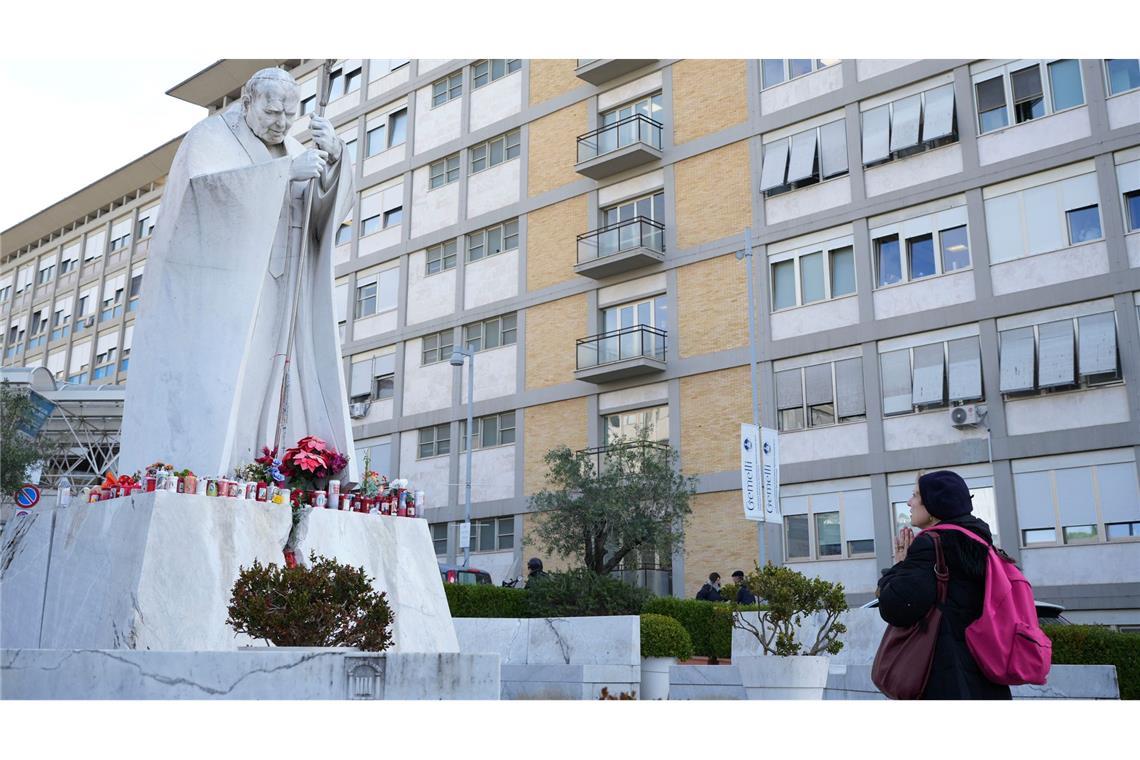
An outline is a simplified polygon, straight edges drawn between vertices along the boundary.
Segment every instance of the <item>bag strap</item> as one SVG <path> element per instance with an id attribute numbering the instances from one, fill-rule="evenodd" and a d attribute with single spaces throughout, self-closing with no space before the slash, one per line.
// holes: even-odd
<path id="1" fill-rule="evenodd" d="M 930 536 L 934 544 L 936 555 L 936 559 L 934 570 L 937 583 L 937 603 L 940 605 L 946 602 L 948 588 L 949 572 L 945 560 L 940 536 L 936 533 L 931 533 Z"/>

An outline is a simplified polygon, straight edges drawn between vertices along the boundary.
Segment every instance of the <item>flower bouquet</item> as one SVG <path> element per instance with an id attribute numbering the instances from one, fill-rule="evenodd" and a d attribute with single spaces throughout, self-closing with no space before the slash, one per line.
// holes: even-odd
<path id="1" fill-rule="evenodd" d="M 270 476 L 280 485 L 283 481 L 291 489 L 314 490 L 324 487 L 328 480 L 338 475 L 348 465 L 348 459 L 317 436 L 306 436 L 298 441 L 296 445 L 286 450 L 277 463 L 277 451 L 263 447 L 263 456 L 258 458 L 257 463 L 268 465 Z"/>

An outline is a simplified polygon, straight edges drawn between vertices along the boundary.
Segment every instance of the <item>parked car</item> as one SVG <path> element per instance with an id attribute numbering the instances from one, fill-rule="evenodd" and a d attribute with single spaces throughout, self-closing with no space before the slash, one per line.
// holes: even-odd
<path id="1" fill-rule="evenodd" d="M 490 574 L 486 571 L 471 567 L 439 563 L 439 568 L 442 580 L 446 583 L 457 583 L 467 585 L 491 585 L 492 581 Z"/>
<path id="2" fill-rule="evenodd" d="M 1065 609 L 1062 605 L 1035 600 L 1035 604 L 1038 617 L 1039 625 L 1068 625 L 1072 623 L 1061 614 Z M 878 608 L 879 599 L 874 599 L 862 605 L 861 608 Z"/>

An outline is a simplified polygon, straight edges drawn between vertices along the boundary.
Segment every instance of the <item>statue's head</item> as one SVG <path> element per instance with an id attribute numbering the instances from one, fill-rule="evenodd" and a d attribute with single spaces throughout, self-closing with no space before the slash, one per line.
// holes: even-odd
<path id="1" fill-rule="evenodd" d="M 281 144 L 298 116 L 299 108 L 299 93 L 297 85 L 290 74 L 279 68 L 266 68 L 255 73 L 242 88 L 242 105 L 244 118 L 248 126 L 263 142 L 273 145 Z"/>

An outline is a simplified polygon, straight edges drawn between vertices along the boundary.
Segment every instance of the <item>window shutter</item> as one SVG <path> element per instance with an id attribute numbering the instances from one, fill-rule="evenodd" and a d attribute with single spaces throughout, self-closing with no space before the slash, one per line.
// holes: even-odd
<path id="1" fill-rule="evenodd" d="M 1038 388 L 1054 387 L 1073 384 L 1075 377 L 1075 359 L 1073 325 L 1071 319 L 1038 325 L 1040 343 Z"/>
<path id="2" fill-rule="evenodd" d="M 979 343 L 977 337 L 966 338 L 950 341 L 948 347 L 949 369 L 949 401 L 959 401 L 977 399 L 983 397 Z"/>
<path id="3" fill-rule="evenodd" d="M 1115 328 L 1115 317 L 1113 311 L 1079 318 L 1078 322 L 1079 336 L 1079 368 L 1082 376 L 1103 373 L 1115 372 L 1117 368 L 1117 352 Z"/>
<path id="4" fill-rule="evenodd" d="M 928 141 L 952 134 L 955 99 L 953 85 L 948 85 L 925 92 L 925 109 L 922 139 Z"/>
<path id="5" fill-rule="evenodd" d="M 786 180 L 790 183 L 809 178 L 815 174 L 816 145 L 816 130 L 812 129 L 795 135 L 791 139 L 791 156 Z"/>
<path id="6" fill-rule="evenodd" d="M 1140 487 L 1137 480 L 1137 469 L 1134 462 L 1122 463 L 1096 466 L 1096 471 L 1099 487 L 1101 517 L 1105 523 L 1140 521 Z"/>
<path id="7" fill-rule="evenodd" d="M 824 178 L 839 175 L 848 171 L 848 163 L 845 118 L 828 124 L 820 128 L 821 154 L 821 173 Z"/>
<path id="8" fill-rule="evenodd" d="M 805 367 L 806 402 L 808 406 L 832 403 L 834 399 L 832 383 L 831 363 L 826 364 Z"/>
<path id="9" fill-rule="evenodd" d="M 902 350 L 879 355 L 880 359 L 882 378 L 882 390 L 884 414 L 912 411 L 911 377 L 909 351 Z"/>
<path id="10" fill-rule="evenodd" d="M 894 102 L 892 106 L 893 110 L 890 149 L 894 151 L 912 147 L 918 143 L 921 100 L 921 95 L 917 94 Z"/>
<path id="11" fill-rule="evenodd" d="M 1055 527 L 1054 504 L 1049 472 L 1014 473 L 1016 509 L 1019 527 L 1023 530 L 1048 529 Z"/>
<path id="12" fill-rule="evenodd" d="M 860 490 L 844 492 L 844 522 L 843 526 L 846 541 L 873 540 L 874 536 L 873 513 L 873 504 L 870 490 Z"/>
<path id="13" fill-rule="evenodd" d="M 863 114 L 863 131 L 862 140 L 863 158 L 865 165 L 888 158 L 890 151 L 890 108 L 888 104 L 868 111 Z"/>
<path id="14" fill-rule="evenodd" d="M 376 377 L 395 373 L 395 352 L 388 354 L 379 356 L 374 359 L 374 366 L 371 374 Z"/>
<path id="15" fill-rule="evenodd" d="M 938 404 L 944 401 L 943 393 L 945 364 L 942 343 L 914 348 L 914 376 L 912 398 L 913 404 Z"/>
<path id="16" fill-rule="evenodd" d="M 800 377 L 801 369 L 796 369 L 776 373 L 777 406 L 779 410 L 799 408 L 803 405 L 803 396 Z"/>
<path id="17" fill-rule="evenodd" d="M 760 191 L 768 190 L 785 184 L 785 178 L 788 158 L 789 140 L 785 138 L 769 144 L 765 146 Z"/>
<path id="18" fill-rule="evenodd" d="M 837 406 L 837 416 L 844 417 L 863 415 L 866 413 L 862 367 L 862 358 L 856 358 L 840 361 L 835 363 Z"/>
<path id="19" fill-rule="evenodd" d="M 1090 467 L 1059 469 L 1055 471 L 1056 489 L 1062 526 L 1087 525 L 1095 525 L 1097 521 L 1095 507 L 1093 499 L 1092 472 Z"/>
<path id="20" fill-rule="evenodd" d="M 979 112 L 985 112 L 1006 106 L 1003 79 L 1000 75 L 991 79 L 976 84 L 977 104 Z"/>
<path id="21" fill-rule="evenodd" d="M 1035 346 L 1032 326 L 1000 332 L 1000 389 L 1003 393 L 1030 390 L 1034 389 L 1034 364 Z"/>
<path id="22" fill-rule="evenodd" d="M 793 497 L 787 496 L 781 498 L 781 515 L 796 515 L 807 514 L 808 510 L 808 496 L 795 496 Z"/>
<path id="23" fill-rule="evenodd" d="M 371 394 L 373 360 L 369 359 L 361 362 L 355 362 L 352 364 L 350 388 L 350 396 L 353 397 Z"/>

